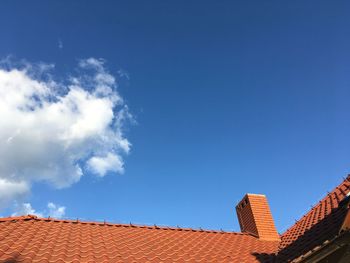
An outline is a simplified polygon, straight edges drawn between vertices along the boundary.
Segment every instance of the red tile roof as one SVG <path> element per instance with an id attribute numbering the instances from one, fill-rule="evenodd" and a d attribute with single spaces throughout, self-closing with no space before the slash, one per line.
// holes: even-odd
<path id="1" fill-rule="evenodd" d="M 349 210 L 350 196 L 350 175 L 343 182 L 324 198 L 281 236 L 281 241 L 267 241 L 246 233 L 225 232 L 151 226 L 128 225 L 39 218 L 31 216 L 0 218 L 0 263 L 31 262 L 127 262 L 228 262 L 232 263 L 257 262 L 293 262 L 305 254 L 321 246 L 326 242 L 337 237 L 342 229 L 349 230 L 350 226 L 350 214 Z"/>
<path id="2" fill-rule="evenodd" d="M 33 216 L 0 219 L 0 262 L 125 262 L 241 262 L 267 262 L 268 255 L 277 251 L 278 242 L 263 241 L 251 235 L 241 233 L 171 228 L 98 223 L 94 222 L 81 222 L 38 218 Z"/>
<path id="3" fill-rule="evenodd" d="M 281 235 L 281 242 L 279 248 L 279 259 L 283 262 L 287 262 L 292 260 L 321 245 L 326 241 L 330 241 L 339 234 L 341 228 L 346 216 L 349 212 L 348 202 L 349 197 L 346 197 L 350 191 L 350 174 L 344 181 L 319 202 L 307 213 L 290 228 Z"/>

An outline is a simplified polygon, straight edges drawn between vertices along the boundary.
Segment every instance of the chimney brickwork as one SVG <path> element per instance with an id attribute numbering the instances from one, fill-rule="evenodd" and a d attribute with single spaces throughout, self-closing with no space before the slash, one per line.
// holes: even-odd
<path id="1" fill-rule="evenodd" d="M 239 203 L 236 207 L 236 211 L 241 229 L 242 232 L 247 232 L 256 236 L 260 239 L 264 240 L 277 241 L 281 239 L 276 229 L 267 199 L 265 195 L 255 194 L 246 194 L 244 198 Z"/>

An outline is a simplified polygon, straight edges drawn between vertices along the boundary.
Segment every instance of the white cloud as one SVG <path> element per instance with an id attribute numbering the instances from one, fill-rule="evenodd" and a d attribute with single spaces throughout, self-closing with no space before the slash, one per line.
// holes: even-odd
<path id="1" fill-rule="evenodd" d="M 61 39 L 59 39 L 58 42 L 58 47 L 59 49 L 63 49 L 63 43 Z"/>
<path id="2" fill-rule="evenodd" d="M 107 156 L 103 157 L 92 157 L 87 163 L 88 167 L 96 174 L 102 177 L 109 171 L 121 173 L 123 172 L 123 161 L 120 157 L 120 156 L 110 153 L 108 153 Z"/>
<path id="3" fill-rule="evenodd" d="M 39 217 L 45 217 L 62 218 L 65 214 L 66 207 L 57 205 L 51 202 L 50 201 L 47 205 L 47 210 L 40 212 L 39 212 L 34 209 L 30 203 L 26 203 L 16 204 L 15 207 L 15 212 L 11 215 L 14 216 L 31 215 L 35 215 Z"/>
<path id="4" fill-rule="evenodd" d="M 65 215 L 65 211 L 66 207 L 62 206 L 59 206 L 51 202 L 49 202 L 47 206 L 48 208 L 48 216 L 55 218 L 61 218 Z"/>
<path id="5" fill-rule="evenodd" d="M 23 67 L 12 67 L 0 68 L 0 201 L 0 208 L 10 204 L 30 192 L 31 184 L 38 182 L 45 182 L 57 188 L 68 187 L 79 181 L 86 171 L 85 167 L 97 175 L 102 176 L 109 172 L 121 173 L 124 169 L 123 155 L 128 153 L 130 149 L 130 143 L 124 136 L 122 129 L 125 119 L 130 117 L 126 106 L 118 92 L 115 78 L 105 69 L 103 60 L 91 58 L 80 62 L 79 74 L 68 79 L 58 82 L 53 81 L 52 75 L 47 74 L 47 70 L 51 70 L 54 66 L 27 64 Z"/>
<path id="6" fill-rule="evenodd" d="M 15 205 L 15 209 L 16 211 L 11 215 L 14 216 L 31 215 L 36 215 L 40 217 L 43 217 L 43 214 L 39 212 L 35 211 L 35 209 L 33 209 L 30 203 L 23 203 L 21 204 L 17 204 Z"/>
<path id="7" fill-rule="evenodd" d="M 8 180 L 5 178 L 0 178 L 0 208 L 5 207 L 9 204 L 15 199 L 19 199 L 22 198 L 29 193 L 30 189 L 30 186 L 24 181 Z"/>
<path id="8" fill-rule="evenodd" d="M 118 73 L 120 77 L 124 77 L 128 80 L 130 80 L 130 76 L 128 72 L 124 70 L 120 69 L 118 72 Z"/>

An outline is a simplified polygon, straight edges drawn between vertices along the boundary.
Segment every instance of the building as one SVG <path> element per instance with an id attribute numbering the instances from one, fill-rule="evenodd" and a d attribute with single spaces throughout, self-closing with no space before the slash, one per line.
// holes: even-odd
<path id="1" fill-rule="evenodd" d="M 299 220 L 284 233 L 279 234 L 276 230 L 267 200 L 265 195 L 247 194 L 236 207 L 241 232 L 228 232 L 152 226 L 129 225 L 92 222 L 84 222 L 77 220 L 59 220 L 52 218 L 40 218 L 31 215 L 19 217 L 0 218 L 0 263 L 28 262 L 129 262 L 216 262 L 220 263 L 269 262 L 315 262 L 324 263 L 328 262 L 341 263 L 350 262 L 350 214 L 349 210 L 350 196 L 350 175 L 342 183 L 329 193 Z"/>

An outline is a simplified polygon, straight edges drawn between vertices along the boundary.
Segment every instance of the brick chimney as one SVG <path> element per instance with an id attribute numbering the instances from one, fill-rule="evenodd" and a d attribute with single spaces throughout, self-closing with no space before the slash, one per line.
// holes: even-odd
<path id="1" fill-rule="evenodd" d="M 280 237 L 276 229 L 266 196 L 258 194 L 246 194 L 244 198 L 239 203 L 236 207 L 236 210 L 240 226 L 242 232 L 246 232 L 254 235 L 263 240 L 275 241 L 279 241 Z"/>

